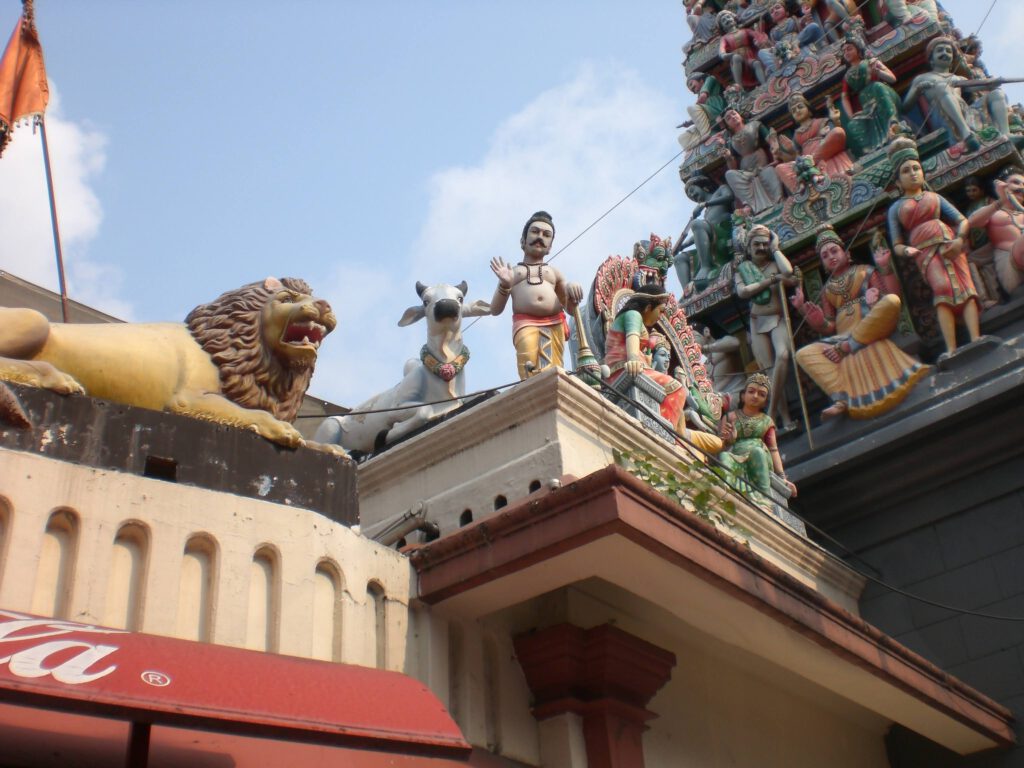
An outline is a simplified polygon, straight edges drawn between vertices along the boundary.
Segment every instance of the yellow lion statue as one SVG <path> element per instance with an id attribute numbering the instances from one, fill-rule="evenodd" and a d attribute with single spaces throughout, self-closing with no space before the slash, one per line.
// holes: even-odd
<path id="1" fill-rule="evenodd" d="M 128 324 L 51 324 L 41 313 L 25 308 L 0 308 L 0 380 L 46 388 L 62 394 L 82 393 L 137 407 L 167 411 L 253 430 L 270 441 L 293 448 L 304 443 L 300 434 L 292 425 L 313 372 L 320 343 L 336 326 L 336 318 L 327 302 L 312 298 L 310 287 L 302 280 L 269 278 L 223 294 L 213 302 L 196 307 L 182 323 Z"/>

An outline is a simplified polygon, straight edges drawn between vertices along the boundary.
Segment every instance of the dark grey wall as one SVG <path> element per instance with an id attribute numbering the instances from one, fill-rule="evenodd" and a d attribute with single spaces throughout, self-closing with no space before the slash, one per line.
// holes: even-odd
<path id="1" fill-rule="evenodd" d="M 837 539 L 855 543 L 861 558 L 878 568 L 881 580 L 919 596 L 968 610 L 1024 618 L 1024 458 L 1019 454 L 1000 465 L 991 467 L 970 480 L 937 488 L 901 509 L 833 531 Z M 861 602 L 862 617 L 955 676 L 1014 711 L 1019 720 L 1024 714 L 1024 621 L 1010 622 L 971 616 L 922 603 L 870 583 Z M 896 766 L 931 765 L 1024 766 L 1024 748 L 938 763 L 934 753 L 911 734 L 893 735 L 889 742 Z M 1018 721 L 1018 739 L 1024 737 Z"/>
<path id="2" fill-rule="evenodd" d="M 986 386 L 980 378 L 976 388 L 942 402 L 922 403 L 923 409 L 906 417 L 907 431 L 899 438 L 900 420 L 889 421 L 887 429 L 898 437 L 884 442 L 867 435 L 796 459 L 789 473 L 801 489 L 793 509 L 854 552 L 843 555 L 837 546 L 818 536 L 822 545 L 845 558 L 853 566 L 907 592 L 960 609 L 1024 618 L 1024 386 L 990 387 L 991 397 L 981 395 Z M 1000 621 L 972 616 L 920 602 L 870 582 L 861 601 L 862 616 L 906 646 L 1015 712 L 1018 741 L 1024 739 L 1024 621 Z M 946 766 L 1024 767 L 1024 746 L 961 759 L 901 728 L 894 729 L 886 743 L 895 768 Z M 1009 383 L 1010 370 L 1002 370 L 996 383 Z"/>

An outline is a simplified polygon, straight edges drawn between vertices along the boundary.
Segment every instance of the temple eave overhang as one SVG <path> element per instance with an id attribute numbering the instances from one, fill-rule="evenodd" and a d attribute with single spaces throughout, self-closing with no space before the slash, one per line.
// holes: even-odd
<path id="1" fill-rule="evenodd" d="M 1015 742 L 1009 711 L 940 669 L 763 558 L 723 531 L 691 514 L 619 467 L 611 466 L 579 479 L 567 478 L 562 488 L 520 503 L 414 551 L 411 558 L 420 578 L 420 599 L 454 615 L 480 617 L 563 587 L 597 579 L 651 602 L 713 642 L 733 646 L 789 673 L 812 681 L 855 704 L 909 728 L 963 755 Z"/>

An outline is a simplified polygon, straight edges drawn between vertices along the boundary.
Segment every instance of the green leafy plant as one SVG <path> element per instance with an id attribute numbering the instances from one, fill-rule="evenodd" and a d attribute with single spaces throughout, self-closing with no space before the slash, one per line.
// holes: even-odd
<path id="1" fill-rule="evenodd" d="M 731 491 L 711 468 L 696 460 L 689 464 L 679 462 L 674 469 L 666 468 L 651 454 L 613 448 L 613 456 L 616 464 L 704 520 L 726 528 L 742 537 L 747 545 L 750 532 L 736 523 L 736 504 L 725 496 Z"/>

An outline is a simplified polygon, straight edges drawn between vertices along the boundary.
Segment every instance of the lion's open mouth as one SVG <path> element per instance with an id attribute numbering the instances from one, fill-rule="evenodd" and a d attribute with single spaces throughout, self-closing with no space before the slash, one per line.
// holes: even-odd
<path id="1" fill-rule="evenodd" d="M 290 323 L 281 338 L 284 343 L 296 346 L 310 346 L 316 350 L 327 333 L 327 328 L 323 325 L 311 321 Z"/>

